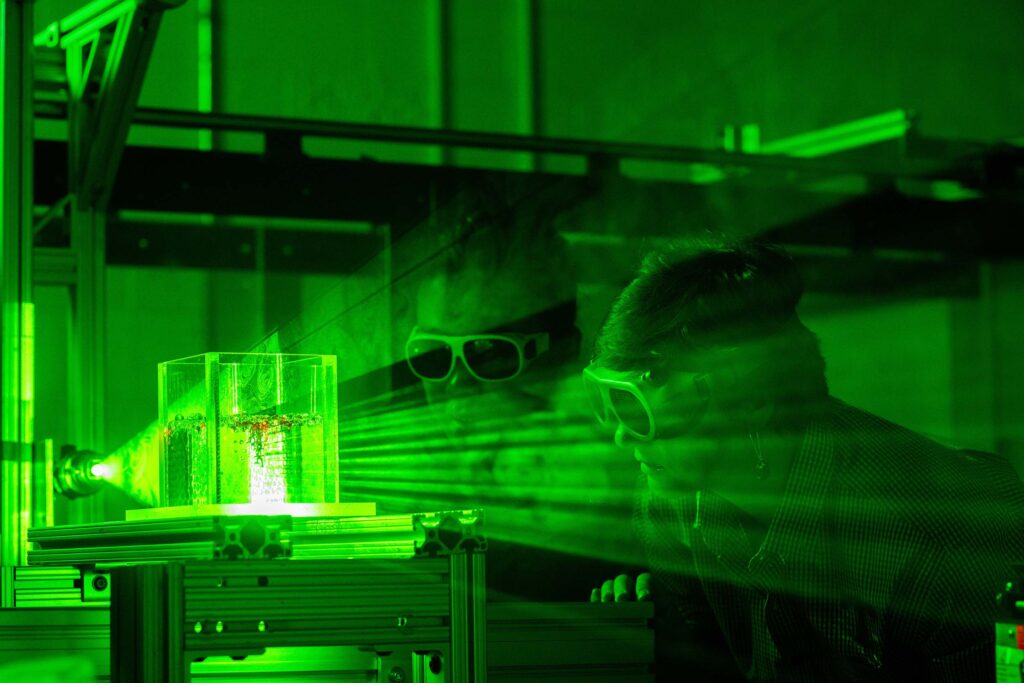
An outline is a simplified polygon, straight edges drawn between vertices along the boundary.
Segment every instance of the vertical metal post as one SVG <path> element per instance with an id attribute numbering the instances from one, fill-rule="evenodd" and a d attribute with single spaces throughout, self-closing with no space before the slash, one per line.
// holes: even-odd
<path id="1" fill-rule="evenodd" d="M 190 677 L 190 664 L 184 649 L 183 565 L 176 563 L 161 565 L 146 565 L 118 567 L 111 572 L 110 652 L 111 660 L 111 681 L 124 683 L 187 683 Z"/>
<path id="2" fill-rule="evenodd" d="M 437 75 L 436 98 L 438 124 L 440 128 L 449 129 L 453 128 L 453 98 L 454 54 L 452 22 L 452 0 L 438 0 L 437 11 L 436 49 L 438 62 L 436 71 Z M 454 159 L 454 150 L 450 147 L 443 147 L 440 151 L 440 162 L 445 165 L 451 165 Z"/>
<path id="3" fill-rule="evenodd" d="M 104 448 L 105 359 L 106 339 L 105 207 L 85 206 L 75 196 L 69 214 L 71 245 L 76 262 L 76 282 L 72 292 L 71 335 L 68 391 L 70 440 L 78 447 L 102 452 Z M 101 519 L 101 496 L 88 496 L 69 506 L 69 523 L 91 523 Z M 75 108 L 73 101 L 68 107 Z M 74 121 L 74 114 L 68 117 Z"/>
<path id="4" fill-rule="evenodd" d="M 535 136 L 544 135 L 544 130 L 543 69 L 544 63 L 542 57 L 543 41 L 542 24 L 540 13 L 539 0 L 522 0 L 524 5 L 523 34 L 525 45 L 522 50 L 524 64 L 521 79 L 524 84 L 522 90 L 523 98 L 529 97 L 529 123 L 526 131 Z M 544 156 L 535 153 L 532 157 L 532 171 L 547 171 Z"/>
<path id="5" fill-rule="evenodd" d="M 486 554 L 482 552 L 471 552 L 469 556 L 472 581 L 472 594 L 470 600 L 472 615 L 472 639 L 474 651 L 473 662 L 473 677 L 474 683 L 486 683 L 488 662 L 487 657 L 487 613 L 486 600 L 487 596 L 486 581 Z"/>
<path id="6" fill-rule="evenodd" d="M 53 439 L 43 439 L 36 442 L 33 447 L 33 455 L 31 479 L 32 492 L 31 497 L 31 512 L 30 527 L 37 528 L 54 526 L 54 483 L 53 479 L 54 461 L 54 444 Z"/>
<path id="7" fill-rule="evenodd" d="M 471 630 L 470 583 L 470 568 L 467 553 L 453 553 L 449 556 L 450 570 L 450 653 L 449 671 L 451 683 L 473 683 Z"/>
<path id="8" fill-rule="evenodd" d="M 72 249 L 76 257 L 76 284 L 74 292 L 69 395 L 72 440 L 78 448 L 104 451 L 106 316 L 105 237 L 108 201 L 163 11 L 181 5 L 185 0 L 148 0 L 144 2 L 107 0 L 92 4 L 59 23 L 59 46 L 65 50 L 69 92 L 69 185 L 73 196 L 69 216 Z M 92 507 L 76 505 L 70 523 L 94 522 L 99 499 L 89 497 Z"/>
<path id="9" fill-rule="evenodd" d="M 449 0 L 433 0 L 426 4 L 426 24 L 424 28 L 427 37 L 426 44 L 427 52 L 425 59 L 428 66 L 428 73 L 433 76 L 432 81 L 428 86 L 430 125 L 443 128 L 447 125 L 449 108 L 447 98 L 450 87 L 448 83 L 447 60 L 445 42 Z M 430 147 L 428 163 L 440 164 L 447 161 L 445 148 Z"/>
<path id="10" fill-rule="evenodd" d="M 71 380 L 69 387 L 71 440 L 80 448 L 102 451 L 104 447 L 103 440 L 105 340 L 106 332 L 105 290 L 106 284 L 104 265 L 106 217 L 104 210 L 75 205 L 71 210 L 70 220 L 71 244 L 76 257 L 77 277 L 72 304 L 72 308 Z"/>
<path id="11" fill-rule="evenodd" d="M 451 683 L 486 683 L 487 674 L 485 557 L 484 553 L 471 552 L 454 552 L 449 556 L 450 576 L 450 658 L 449 669 Z"/>
<path id="12" fill-rule="evenodd" d="M 6 579 L 13 574 L 13 567 L 25 563 L 31 498 L 30 478 L 33 432 L 33 387 L 32 226 L 33 133 L 32 110 L 32 49 L 33 0 L 0 0 L 0 16 L 2 115 L 2 130 L 0 134 L 0 217 L 0 295 L 2 302 L 0 325 L 0 419 L 2 423 L 2 464 L 0 476 L 0 562 Z M 0 606 L 13 607 L 13 582 L 3 580 L 0 586 Z"/>
<path id="13" fill-rule="evenodd" d="M 221 55 L 215 53 L 217 28 L 216 24 L 217 16 L 212 0 L 198 0 L 197 7 L 197 94 L 197 110 L 201 113 L 213 113 L 216 96 L 216 89 L 220 84 L 215 81 L 216 70 L 215 64 Z M 198 130 L 198 150 L 209 151 L 214 149 L 214 132 L 210 130 Z"/>

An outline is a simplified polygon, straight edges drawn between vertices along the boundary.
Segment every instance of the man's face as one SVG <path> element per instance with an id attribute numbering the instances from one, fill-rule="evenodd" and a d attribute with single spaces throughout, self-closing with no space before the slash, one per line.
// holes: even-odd
<path id="1" fill-rule="evenodd" d="M 540 332 L 544 330 L 518 330 L 508 328 L 509 323 L 536 311 L 536 298 L 517 281 L 472 269 L 451 277 L 438 277 L 428 280 L 417 294 L 417 327 L 421 332 L 446 335 L 468 335 L 489 332 Z M 470 375 L 460 359 L 447 380 L 422 382 L 431 411 L 449 436 L 459 437 L 491 420 L 505 420 L 542 410 L 546 403 L 537 395 L 531 392 L 529 371 L 508 381 L 480 382 Z"/>
<path id="2" fill-rule="evenodd" d="M 755 462 L 742 401 L 737 401 L 735 375 L 723 364 L 705 360 L 699 368 L 684 367 L 652 373 L 651 378 L 636 382 L 645 398 L 656 426 L 655 439 L 644 441 L 632 437 L 619 427 L 616 434 L 616 443 L 634 454 L 652 490 L 679 493 L 708 488 L 724 491 L 740 489 L 751 479 Z"/>

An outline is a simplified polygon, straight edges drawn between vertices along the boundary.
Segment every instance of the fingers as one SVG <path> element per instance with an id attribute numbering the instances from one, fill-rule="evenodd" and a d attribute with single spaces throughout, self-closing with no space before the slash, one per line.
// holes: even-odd
<path id="1" fill-rule="evenodd" d="M 648 571 L 637 576 L 635 590 L 637 601 L 649 601 L 652 599 L 651 590 L 651 583 L 652 577 Z"/>
<path id="2" fill-rule="evenodd" d="M 635 580 L 632 576 L 622 574 L 612 579 L 605 581 L 600 588 L 593 589 L 590 596 L 590 602 L 610 602 L 647 601 L 652 600 L 651 587 L 652 576 L 648 571 L 637 576 Z"/>
<path id="3" fill-rule="evenodd" d="M 635 599 L 634 588 L 634 578 L 628 575 L 624 574 L 617 576 L 614 580 L 613 586 L 614 602 L 632 601 Z"/>

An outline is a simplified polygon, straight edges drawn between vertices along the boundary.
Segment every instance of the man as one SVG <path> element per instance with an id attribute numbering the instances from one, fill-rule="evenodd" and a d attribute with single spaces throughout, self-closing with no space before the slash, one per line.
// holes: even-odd
<path id="1" fill-rule="evenodd" d="M 420 429 L 440 428 L 436 446 L 421 456 L 425 475 L 445 484 L 429 504 L 485 508 L 488 541 L 487 574 L 492 596 L 497 599 L 574 600 L 610 567 L 590 558 L 622 549 L 613 539 L 628 537 L 628 525 L 620 523 L 622 509 L 629 509 L 628 474 L 608 447 L 581 442 L 589 433 L 589 418 L 577 410 L 578 401 L 566 400 L 566 387 L 578 388 L 579 332 L 576 327 L 576 284 L 566 244 L 556 233 L 546 212 L 527 202 L 510 202 L 499 192 L 471 194 L 446 214 L 447 229 L 442 232 L 443 252 L 427 266 L 415 294 L 415 325 L 408 335 L 405 351 L 409 369 L 421 381 L 431 422 Z"/>
<path id="2" fill-rule="evenodd" d="M 1013 470 L 997 456 L 956 451 L 829 397 L 818 341 L 795 313 L 804 288 L 794 263 L 778 248 L 751 243 L 729 244 L 722 241 L 692 251 L 653 255 L 617 300 L 598 338 L 596 360 L 584 373 L 600 421 L 613 431 L 616 444 L 633 451 L 646 484 L 635 517 L 655 579 L 656 600 L 669 599 L 693 635 L 719 631 L 740 673 L 754 681 L 979 681 L 993 679 L 993 599 L 1009 574 L 1009 563 L 1024 557 L 1021 528 L 1024 494 Z"/>

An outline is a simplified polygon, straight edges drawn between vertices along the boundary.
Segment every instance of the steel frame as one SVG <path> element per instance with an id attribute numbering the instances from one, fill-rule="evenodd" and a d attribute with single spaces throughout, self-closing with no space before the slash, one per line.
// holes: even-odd
<path id="1" fill-rule="evenodd" d="M 36 514 L 32 507 L 33 451 L 33 237 L 34 162 L 33 125 L 34 73 L 33 44 L 62 50 L 65 55 L 69 129 L 67 173 L 70 202 L 65 202 L 70 226 L 74 292 L 71 378 L 69 384 L 72 439 L 82 448 L 103 448 L 104 305 L 105 216 L 111 188 L 162 13 L 185 0 L 97 0 L 49 27 L 33 41 L 33 0 L 3 0 L 0 6 L 2 26 L 2 103 L 3 129 L 0 138 L 2 200 L 0 238 L 0 277 L 3 297 L 0 327 L 0 391 L 2 395 L 2 454 L 0 476 L 0 606 L 13 605 L 13 568 L 25 563 L 27 526 Z"/>
<path id="2" fill-rule="evenodd" d="M 976 143 L 946 144 L 941 157 L 932 154 L 938 141 L 918 137 L 908 122 L 906 131 L 912 151 L 921 151 L 896 162 L 887 158 L 884 163 L 873 163 L 869 160 L 838 157 L 805 158 L 781 153 L 754 153 L 685 146 L 454 130 L 438 128 L 355 123 L 156 108 L 138 108 L 134 113 L 132 124 L 177 129 L 256 133 L 263 137 L 265 147 L 300 154 L 301 141 L 308 137 L 316 137 L 470 149 L 576 156 L 587 159 L 593 168 L 616 169 L 622 161 L 632 160 L 706 164 L 745 171 L 773 171 L 789 174 L 786 182 L 791 183 L 795 176 L 806 178 L 854 174 L 876 180 L 903 177 L 929 177 L 949 171 L 948 162 L 981 156 L 988 148 Z M 64 118 L 60 105 L 40 102 L 35 115 L 41 118 Z M 955 153 L 957 158 L 950 160 L 949 153 Z"/>
<path id="3" fill-rule="evenodd" d="M 356 646 L 377 654 L 379 681 L 444 681 L 448 683 L 486 683 L 486 648 L 473 642 L 487 631 L 482 553 L 457 553 L 435 559 L 395 560 L 194 562 L 117 567 L 112 571 L 111 644 L 112 681 L 187 682 L 192 661 L 218 655 L 241 657 L 260 654 L 267 647 L 342 645 Z M 439 672 L 430 672 L 429 661 L 436 654 L 443 664 Z"/>
<path id="4" fill-rule="evenodd" d="M 215 655 L 238 657 L 263 653 L 266 647 L 357 646 L 376 653 L 379 680 L 461 683 L 486 682 L 485 540 L 480 510 L 365 517 L 220 516 L 160 519 L 65 526 L 31 530 L 30 539 L 40 547 L 28 554 L 32 565 L 19 573 L 18 598 L 25 604 L 88 605 L 111 596 L 111 668 L 113 681 L 188 681 L 191 662 Z"/>
<path id="5" fill-rule="evenodd" d="M 0 299 L 0 437 L 3 441 L 0 456 L 0 607 L 13 606 L 13 568 L 25 562 L 31 502 L 31 475 L 34 408 L 33 395 L 32 215 L 33 141 L 31 33 L 33 17 L 32 0 L 1 0 L 0 5 L 0 41 L 2 48 L 0 71 L 3 121 L 0 136 L 0 218 Z"/>
<path id="6" fill-rule="evenodd" d="M 607 604 L 591 603 L 490 603 L 487 607 L 487 669 L 492 680 L 523 681 L 585 680 L 591 683 L 650 683 L 653 679 L 652 664 L 654 660 L 653 604 L 648 602 Z M 99 678 L 107 679 L 110 671 L 110 612 L 108 603 L 75 602 L 72 595 L 62 608 L 0 610 L 0 664 L 29 651 L 39 655 L 66 655 L 70 652 L 91 661 Z M 302 648 L 301 662 L 290 659 L 298 650 L 268 650 L 265 654 L 240 661 L 210 658 L 192 665 L 193 676 L 215 675 L 228 680 L 238 677 L 248 681 L 271 670 L 279 676 L 286 666 L 293 680 L 306 680 L 298 670 L 305 662 L 310 680 L 322 680 L 331 673 L 345 680 L 368 680 L 376 670 L 379 680 L 386 680 L 393 666 L 412 661 L 416 653 L 397 646 L 389 655 L 372 651 L 361 653 L 352 646 L 320 649 Z M 413 672 L 413 680 L 429 680 L 424 672 Z M 429 669 L 430 658 L 421 656 L 417 659 Z M 315 658 L 306 653 L 318 652 Z"/>
<path id="7" fill-rule="evenodd" d="M 103 434 L 105 354 L 105 261 L 106 213 L 113 184 L 163 11 L 181 5 L 185 0 L 96 0 L 43 31 L 38 42 L 64 51 L 68 90 L 68 170 L 70 202 L 68 214 L 72 250 L 76 259 L 69 390 L 71 439 L 80 448 L 101 450 L 105 447 Z"/>

